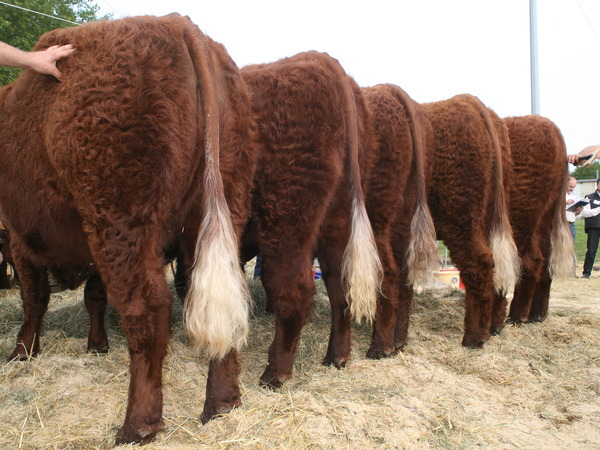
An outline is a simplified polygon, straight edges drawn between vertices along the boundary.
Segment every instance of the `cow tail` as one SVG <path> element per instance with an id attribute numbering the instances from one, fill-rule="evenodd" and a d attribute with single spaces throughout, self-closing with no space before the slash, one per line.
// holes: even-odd
<path id="1" fill-rule="evenodd" d="M 344 252 L 342 264 L 342 273 L 350 314 L 360 323 L 364 317 L 369 324 L 374 319 L 377 303 L 377 297 L 380 290 L 383 271 L 373 231 L 367 214 L 364 193 L 362 189 L 359 163 L 358 144 L 358 117 L 355 100 L 350 79 L 338 63 L 332 58 L 327 58 L 330 65 L 337 74 L 342 83 L 346 104 L 347 158 L 346 162 L 350 185 L 350 207 L 351 225 L 349 241 Z"/>
<path id="2" fill-rule="evenodd" d="M 188 292 L 184 302 L 184 326 L 193 344 L 203 350 L 212 358 L 222 358 L 233 348 L 238 349 L 247 341 L 250 299 L 245 279 L 239 264 L 238 245 L 224 191 L 224 187 L 219 168 L 219 114 L 209 40 L 190 21 L 190 28 L 186 30 L 185 37 L 198 79 L 198 129 L 204 132 L 205 171 L 203 178 L 203 215 L 196 244 L 194 263 L 192 267 Z"/>
<path id="3" fill-rule="evenodd" d="M 416 205 L 410 228 L 410 238 L 406 256 L 409 283 L 424 286 L 437 266 L 439 258 L 435 227 L 427 201 L 427 195 L 425 169 L 425 156 L 424 131 L 417 114 L 413 100 L 404 90 L 396 86 L 395 93 L 404 106 L 406 111 L 412 138 L 413 148 L 413 164 L 408 183 L 416 188 Z"/>
<path id="4" fill-rule="evenodd" d="M 356 105 L 349 80 L 346 76 L 346 83 L 348 106 L 348 112 L 346 116 L 349 149 L 348 156 L 350 183 L 351 215 L 351 223 L 350 238 L 344 253 L 342 265 L 342 276 L 345 283 L 350 314 L 360 323 L 364 317 L 369 324 L 374 319 L 377 303 L 377 297 L 380 290 L 383 271 L 373 231 L 367 214 L 364 193 L 362 189 L 360 171 L 358 160 L 358 138 Z"/>
<path id="5" fill-rule="evenodd" d="M 562 160 L 560 163 L 565 166 L 564 177 L 561 187 L 559 187 L 560 192 L 555 206 L 552 226 L 551 249 L 551 254 L 549 260 L 549 270 L 551 278 L 567 278 L 573 276 L 575 256 L 574 251 L 574 244 L 573 240 L 566 217 L 563 199 L 565 198 L 568 179 L 569 176 L 566 163 Z M 563 159 L 566 154 L 566 147 L 562 136 L 557 127 L 552 128 L 556 133 L 555 141 L 560 143 L 556 152 L 558 157 Z"/>
<path id="6" fill-rule="evenodd" d="M 483 119 L 494 148 L 494 203 L 489 245 L 492 252 L 494 264 L 494 272 L 493 281 L 496 292 L 503 295 L 512 290 L 518 279 L 520 272 L 520 260 L 510 224 L 504 182 L 502 151 L 496 128 L 492 120 L 490 112 L 477 98 L 471 97 L 476 103 L 476 107 Z"/>

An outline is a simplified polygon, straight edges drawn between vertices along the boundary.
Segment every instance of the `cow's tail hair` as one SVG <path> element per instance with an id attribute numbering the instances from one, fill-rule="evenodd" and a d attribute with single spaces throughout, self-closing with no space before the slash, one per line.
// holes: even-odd
<path id="1" fill-rule="evenodd" d="M 342 268 L 342 275 L 345 283 L 350 314 L 360 323 L 364 317 L 369 324 L 374 320 L 377 302 L 377 295 L 381 288 L 381 281 L 383 271 L 379 257 L 373 233 L 367 214 L 366 209 L 359 199 L 353 197 L 352 202 L 351 233 L 349 241 L 344 253 Z"/>
<path id="2" fill-rule="evenodd" d="M 490 110 L 475 97 L 471 96 L 484 121 L 494 149 L 494 207 L 489 242 L 493 257 L 494 265 L 494 271 L 493 280 L 495 289 L 498 294 L 504 295 L 513 289 L 519 277 L 521 266 L 520 257 L 514 240 L 508 212 L 504 181 L 502 157 L 502 148 L 500 144 L 496 128 L 492 120 Z"/>
<path id="3" fill-rule="evenodd" d="M 355 100 L 350 79 L 337 61 L 328 56 L 329 64 L 338 74 L 343 86 L 346 103 L 347 153 L 347 162 L 350 187 L 351 227 L 349 241 L 344 252 L 342 264 L 342 273 L 350 315 L 359 323 L 364 319 L 369 323 L 374 319 L 377 303 L 377 296 L 380 291 L 383 271 L 373 231 L 367 213 L 364 193 L 362 189 L 359 163 L 358 144 L 358 118 Z"/>
<path id="4" fill-rule="evenodd" d="M 570 231 L 569 226 L 564 213 L 564 208 L 561 204 L 557 209 L 554 219 L 551 243 L 551 252 L 549 263 L 550 276 L 553 278 L 565 279 L 573 276 L 574 268 L 574 245 L 572 235 Z"/>
<path id="5" fill-rule="evenodd" d="M 191 55 L 198 79 L 198 130 L 204 130 L 204 151 L 206 163 L 203 179 L 203 206 L 204 216 L 200 227 L 195 250 L 195 258 L 190 277 L 190 284 L 184 303 L 184 322 L 185 328 L 193 344 L 212 358 L 222 358 L 232 349 L 238 349 L 246 343 L 250 306 L 250 297 L 245 279 L 239 264 L 239 248 L 231 219 L 231 214 L 225 199 L 223 183 L 219 169 L 219 113 L 217 103 L 209 39 L 205 36 L 192 24 L 194 28 L 184 35 Z"/>
<path id="6" fill-rule="evenodd" d="M 494 208 L 496 212 L 490 235 L 490 248 L 492 252 L 494 264 L 494 275 L 493 280 L 495 289 L 497 293 L 504 295 L 513 289 L 519 277 L 521 264 L 517 249 L 512 234 L 512 230 L 506 214 L 498 211 L 497 203 Z M 495 200 L 496 203 L 500 200 Z"/>
<path id="7" fill-rule="evenodd" d="M 573 276 L 575 257 L 573 240 L 566 217 L 563 199 L 565 198 L 568 179 L 569 175 L 565 165 L 564 179 L 559 189 L 559 195 L 554 210 L 554 216 L 552 226 L 551 249 L 551 254 L 549 260 L 549 271 L 551 278 L 565 279 Z M 554 129 L 557 133 L 556 141 L 561 143 L 561 149 L 556 151 L 561 157 L 566 154 L 566 147 L 562 136 L 556 127 Z"/>
<path id="8" fill-rule="evenodd" d="M 404 106 L 406 110 L 412 137 L 413 149 L 413 164 L 408 183 L 412 184 L 416 190 L 416 206 L 414 214 L 411 220 L 410 231 L 410 241 L 407 249 L 406 260 L 408 271 L 408 280 L 409 284 L 425 286 L 437 267 L 439 256 L 434 222 L 427 201 L 427 192 L 426 188 L 424 131 L 422 127 L 413 101 L 407 93 L 399 87 L 395 85 L 395 93 Z"/>

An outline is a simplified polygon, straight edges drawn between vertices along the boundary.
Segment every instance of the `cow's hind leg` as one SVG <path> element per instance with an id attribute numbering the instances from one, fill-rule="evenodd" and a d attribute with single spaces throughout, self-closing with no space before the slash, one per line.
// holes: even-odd
<path id="1" fill-rule="evenodd" d="M 348 240 L 348 223 L 340 217 L 340 228 L 333 228 L 329 226 L 325 229 L 319 244 L 319 249 L 317 253 L 324 282 L 326 286 L 331 308 L 331 328 L 327 352 L 322 364 L 327 365 L 332 365 L 339 369 L 345 367 L 351 353 L 351 317 L 347 311 L 348 305 L 343 287 L 341 270 L 343 257 Z"/>
<path id="2" fill-rule="evenodd" d="M 206 396 L 203 413 L 200 418 L 202 423 L 206 423 L 213 418 L 219 415 L 225 414 L 233 409 L 242 405 L 239 385 L 238 381 L 239 377 L 240 369 L 238 354 L 236 350 L 231 350 L 222 360 L 212 359 L 209 364 L 209 369 L 206 390 Z"/>
<path id="3" fill-rule="evenodd" d="M 452 260 L 460 271 L 461 277 L 465 287 L 465 308 L 463 346 L 471 348 L 481 348 L 491 335 L 492 312 L 494 297 L 493 272 L 494 263 L 491 251 L 482 237 L 478 239 L 474 236 L 470 245 L 466 250 L 460 239 L 448 240 L 448 246 Z"/>
<path id="4" fill-rule="evenodd" d="M 148 227 L 124 230 L 109 228 L 90 236 L 89 243 L 91 252 L 105 286 L 107 297 L 119 314 L 121 327 L 127 340 L 130 358 L 130 380 L 127 411 L 124 423 L 116 437 L 117 444 L 150 442 L 156 434 L 164 425 L 162 418 L 162 367 L 170 334 L 170 320 L 173 298 L 165 278 L 159 230 Z"/>
<path id="5" fill-rule="evenodd" d="M 87 281 L 84 290 L 84 302 L 90 318 L 90 326 L 88 340 L 87 351 L 94 353 L 107 353 L 109 349 L 108 339 L 105 327 L 105 316 L 107 305 L 107 300 L 103 284 L 99 275 L 95 272 Z"/>
<path id="6" fill-rule="evenodd" d="M 541 279 L 537 284 L 532 300 L 527 322 L 541 322 L 545 320 L 548 314 L 550 292 L 552 280 L 548 271 L 547 267 L 542 274 Z"/>
<path id="7" fill-rule="evenodd" d="M 164 425 L 162 418 L 162 366 L 166 353 L 170 330 L 170 319 L 172 307 L 172 297 L 164 279 L 162 269 L 151 274 L 144 274 L 140 279 L 140 287 L 133 290 L 129 296 L 115 301 L 114 305 L 121 317 L 121 326 L 128 342 L 130 358 L 130 370 L 131 376 L 129 389 L 128 404 L 125 421 L 117 436 L 116 444 L 133 443 L 148 443 Z M 109 291 L 109 298 L 114 298 L 118 293 Z"/>
<path id="8" fill-rule="evenodd" d="M 491 335 L 498 335 L 503 330 L 506 323 L 507 315 L 507 299 L 505 294 L 496 292 L 494 294 L 494 299 L 492 315 Z"/>
<path id="9" fill-rule="evenodd" d="M 6 260 L 3 260 L 0 264 L 0 289 L 10 289 L 10 283 L 8 277 L 8 272 L 7 274 L 8 266 Z M 1 248 L 0 251 L 1 253 Z"/>
<path id="10" fill-rule="evenodd" d="M 375 319 L 373 326 L 372 341 L 366 356 L 371 359 L 379 359 L 392 356 L 396 354 L 397 350 L 395 342 L 395 333 L 396 323 L 398 319 L 398 280 L 399 269 L 396 263 L 390 239 L 380 235 L 376 236 L 378 245 L 379 253 L 383 268 L 383 275 L 381 291 L 378 296 L 378 300 Z"/>
<path id="11" fill-rule="evenodd" d="M 269 247 L 263 248 L 263 261 L 261 277 L 267 295 L 275 309 L 275 335 L 269 350 L 268 364 L 260 379 L 261 384 L 273 388 L 279 388 L 285 380 L 291 378 L 295 354 L 300 334 L 309 314 L 315 289 L 312 273 L 312 247 L 306 244 L 301 248 L 288 248 L 284 255 L 282 252 L 273 252 Z M 304 240 L 289 236 L 285 238 L 298 243 Z"/>
<path id="12" fill-rule="evenodd" d="M 398 271 L 397 280 L 397 300 L 396 323 L 394 335 L 395 348 L 396 352 L 403 351 L 408 339 L 409 322 L 414 292 L 413 286 L 408 282 L 408 269 L 404 263 Z"/>
<path id="13" fill-rule="evenodd" d="M 25 360 L 38 354 L 40 350 L 40 335 L 43 316 L 46 312 L 49 300 L 49 291 L 46 268 L 35 266 L 27 260 L 18 256 L 20 252 L 15 252 L 15 263 L 20 275 L 21 293 L 24 315 L 23 324 L 18 334 L 16 347 L 7 359 L 10 360 Z"/>
<path id="14" fill-rule="evenodd" d="M 519 281 L 516 286 L 513 298 L 511 302 L 507 321 L 511 324 L 518 324 L 526 322 L 528 317 L 532 299 L 536 283 L 534 279 L 530 274 L 523 272 Z"/>
<path id="15" fill-rule="evenodd" d="M 509 313 L 507 321 L 512 324 L 518 324 L 527 322 L 536 286 L 540 278 L 543 265 L 541 254 L 536 254 L 532 249 L 522 256 L 522 269 L 519 280 L 516 286 L 513 298 L 511 302 Z"/>
<path id="16" fill-rule="evenodd" d="M 527 322 L 541 322 L 545 320 L 548 315 L 550 292 L 552 281 L 549 270 L 549 265 L 552 246 L 549 236 L 544 235 L 540 246 L 542 255 L 539 262 L 538 267 L 539 272 L 538 279 L 535 290 L 532 297 Z"/>
<path id="17" fill-rule="evenodd" d="M 413 298 L 413 286 L 409 282 L 409 269 L 407 263 L 407 256 L 409 243 L 411 238 L 410 225 L 410 219 L 414 214 L 414 210 L 408 210 L 399 215 L 398 219 L 393 226 L 392 237 L 394 264 L 395 272 L 390 270 L 390 276 L 394 276 L 390 291 L 396 295 L 394 338 L 395 354 L 403 350 L 407 342 L 409 325 L 409 321 Z"/>

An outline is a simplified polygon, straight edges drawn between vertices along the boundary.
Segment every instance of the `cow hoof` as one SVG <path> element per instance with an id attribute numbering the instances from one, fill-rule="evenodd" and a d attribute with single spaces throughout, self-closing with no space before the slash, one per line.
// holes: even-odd
<path id="1" fill-rule="evenodd" d="M 136 427 L 136 426 L 124 424 L 117 434 L 115 445 L 136 444 L 140 444 L 144 445 L 150 443 L 156 435 L 164 426 L 164 422 L 161 420 L 154 424 L 141 424 Z"/>
<path id="2" fill-rule="evenodd" d="M 237 403 L 231 406 L 224 405 L 218 408 L 212 409 L 213 408 L 206 409 L 206 407 L 200 417 L 201 424 L 206 424 L 211 420 L 216 418 L 227 414 L 237 407 L 241 406 L 242 404 L 241 402 L 237 402 Z"/>
<path id="3" fill-rule="evenodd" d="M 467 348 L 474 349 L 482 349 L 484 345 L 485 342 L 486 341 L 480 338 L 470 337 L 465 337 L 462 342 L 462 346 Z"/>
<path id="4" fill-rule="evenodd" d="M 396 348 L 392 351 L 387 351 L 375 348 L 371 348 L 366 352 L 366 357 L 370 359 L 377 360 L 385 358 L 388 358 L 396 355 L 397 353 Z"/>
<path id="5" fill-rule="evenodd" d="M 347 359 L 337 358 L 333 358 L 325 357 L 323 361 L 322 360 L 322 365 L 327 366 L 333 366 L 338 369 L 340 370 L 346 367 L 347 361 Z"/>
<path id="6" fill-rule="evenodd" d="M 22 351 L 22 347 L 17 347 L 11 354 L 7 359 L 7 362 L 18 361 L 27 361 L 38 356 L 38 352 L 26 353 Z"/>
<path id="7" fill-rule="evenodd" d="M 507 324 L 514 326 L 521 326 L 525 321 L 525 320 L 510 318 L 507 319 Z"/>
<path id="8" fill-rule="evenodd" d="M 101 336 L 96 337 L 94 336 L 89 336 L 87 343 L 87 351 L 90 353 L 99 354 L 103 354 L 108 353 L 109 349 L 108 337 L 105 333 L 101 333 Z"/>
<path id="9" fill-rule="evenodd" d="M 109 350 L 108 348 L 94 349 L 89 348 L 88 347 L 87 352 L 92 354 L 95 355 L 105 355 L 107 354 Z"/>
<path id="10" fill-rule="evenodd" d="M 275 390 L 280 388 L 287 379 L 291 378 L 291 375 L 285 375 L 277 376 L 271 375 L 266 372 L 261 376 L 259 381 L 259 385 L 264 387 L 268 389 Z"/>
<path id="11" fill-rule="evenodd" d="M 395 344 L 395 352 L 394 354 L 396 355 L 404 351 L 404 349 L 406 345 L 406 340 L 402 341 L 396 341 Z"/>
<path id="12" fill-rule="evenodd" d="M 87 352 L 94 354 L 100 355 L 107 354 L 109 350 L 109 346 L 108 345 L 104 345 L 94 346 L 89 345 L 87 349 Z"/>
<path id="13" fill-rule="evenodd" d="M 7 359 L 7 362 L 17 362 L 26 361 L 30 358 L 26 355 L 22 354 L 13 352 Z"/>
<path id="14" fill-rule="evenodd" d="M 505 327 L 505 323 L 501 323 L 503 324 L 492 326 L 491 333 L 491 335 L 496 336 L 500 334 L 504 328 Z"/>
<path id="15" fill-rule="evenodd" d="M 259 385 L 267 389 L 272 390 L 276 390 L 280 388 L 283 384 L 283 382 L 276 379 L 274 379 L 267 381 L 260 379 L 259 381 Z"/>
<path id="16" fill-rule="evenodd" d="M 543 322 L 546 318 L 546 316 L 531 316 L 527 321 L 528 323 Z"/>

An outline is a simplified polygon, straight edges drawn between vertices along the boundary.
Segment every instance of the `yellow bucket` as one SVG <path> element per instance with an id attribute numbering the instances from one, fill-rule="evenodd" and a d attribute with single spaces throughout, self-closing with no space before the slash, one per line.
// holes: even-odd
<path id="1" fill-rule="evenodd" d="M 452 286 L 458 288 L 465 289 L 460 278 L 460 271 L 453 269 L 446 269 L 444 270 L 435 271 L 434 274 L 440 281 L 444 283 Z"/>

